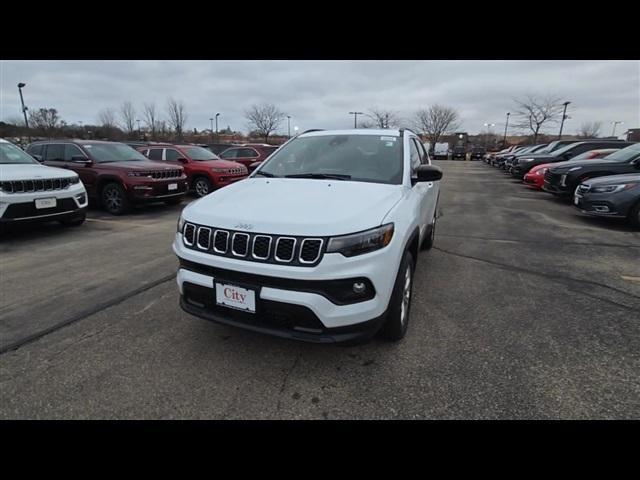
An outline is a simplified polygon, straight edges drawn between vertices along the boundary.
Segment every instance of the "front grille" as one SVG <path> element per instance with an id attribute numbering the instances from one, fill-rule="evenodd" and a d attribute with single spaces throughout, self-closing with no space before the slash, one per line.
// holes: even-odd
<path id="1" fill-rule="evenodd" d="M 183 171 L 179 169 L 173 169 L 169 170 L 147 171 L 136 173 L 137 176 L 145 177 L 149 177 L 160 180 L 165 179 L 174 179 L 182 177 Z"/>
<path id="2" fill-rule="evenodd" d="M 251 261 L 300 266 L 313 266 L 320 262 L 326 243 L 325 239 L 243 232 L 219 229 L 186 223 L 183 229 L 183 242 L 186 247 L 216 255 L 234 258 L 240 258 Z"/>
<path id="3" fill-rule="evenodd" d="M 550 169 L 546 171 L 544 176 L 544 180 L 550 184 L 559 184 L 561 179 L 562 174 L 559 174 L 553 173 Z"/>
<path id="4" fill-rule="evenodd" d="M 578 187 L 578 189 L 577 190 L 579 194 L 583 194 L 588 192 L 590 188 L 590 186 L 582 184 Z"/>
<path id="5" fill-rule="evenodd" d="M 229 174 L 236 175 L 247 174 L 248 172 L 243 168 L 231 168 L 226 172 Z"/>
<path id="6" fill-rule="evenodd" d="M 21 193 L 32 192 L 49 191 L 62 190 L 68 188 L 70 184 L 78 183 L 78 179 L 76 177 L 72 178 L 41 179 L 31 180 L 23 180 L 5 181 L 0 183 L 2 190 L 6 193 Z"/>

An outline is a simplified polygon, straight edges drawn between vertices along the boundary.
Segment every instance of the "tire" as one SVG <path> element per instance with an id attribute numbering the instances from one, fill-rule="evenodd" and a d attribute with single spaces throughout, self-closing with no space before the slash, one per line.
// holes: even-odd
<path id="1" fill-rule="evenodd" d="M 436 212 L 434 212 L 434 216 L 431 224 L 428 228 L 428 234 L 423 241 L 421 246 L 421 250 L 430 250 L 433 246 L 435 237 L 435 233 L 437 218 L 437 204 L 436 206 Z"/>
<path id="2" fill-rule="evenodd" d="M 194 179 L 192 187 L 195 193 L 199 198 L 207 195 L 213 191 L 213 184 L 208 178 L 200 176 Z"/>
<path id="3" fill-rule="evenodd" d="M 77 227 L 81 225 L 85 222 L 86 218 L 86 214 L 82 214 L 82 215 L 78 217 L 74 217 L 69 219 L 61 220 L 60 223 L 65 226 L 72 227 Z"/>
<path id="4" fill-rule="evenodd" d="M 180 196 L 165 200 L 164 203 L 169 206 L 181 204 L 183 200 L 183 196 L 182 195 Z"/>
<path id="5" fill-rule="evenodd" d="M 410 251 L 406 251 L 401 262 L 391 297 L 387 314 L 387 318 L 379 333 L 381 338 L 391 341 L 399 341 L 405 336 L 408 326 L 410 312 L 413 284 L 414 260 Z"/>
<path id="6" fill-rule="evenodd" d="M 107 211 L 113 215 L 121 215 L 128 212 L 131 208 L 131 204 L 127 198 L 123 187 L 116 182 L 105 185 L 101 192 L 101 201 L 102 205 Z"/>
<path id="7" fill-rule="evenodd" d="M 627 218 L 628 223 L 633 227 L 640 230 L 640 201 L 630 208 Z"/>

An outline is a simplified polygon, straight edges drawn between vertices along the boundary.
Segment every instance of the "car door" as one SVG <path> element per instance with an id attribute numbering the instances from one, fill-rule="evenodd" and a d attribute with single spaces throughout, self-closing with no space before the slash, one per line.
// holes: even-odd
<path id="1" fill-rule="evenodd" d="M 68 168 L 76 172 L 79 176 L 86 189 L 88 194 L 92 196 L 96 193 L 97 179 L 97 174 L 94 168 L 90 165 L 81 162 L 78 157 L 81 157 L 89 161 L 89 157 L 76 145 L 72 144 L 65 144 L 64 158 L 67 168 Z"/>
<path id="2" fill-rule="evenodd" d="M 228 159 L 238 162 L 244 165 L 248 168 L 254 162 L 258 159 L 259 155 L 257 151 L 252 148 L 242 147 L 243 148 L 238 148 L 236 154 L 235 152 L 235 157 L 229 157 Z M 226 159 L 228 157 L 222 157 Z"/>
<path id="3" fill-rule="evenodd" d="M 428 219 L 429 205 L 429 192 L 434 182 L 412 182 L 412 193 L 416 196 L 417 208 L 417 213 L 419 217 L 420 241 L 424 238 L 425 231 L 430 219 Z M 407 138 L 410 157 L 411 176 L 412 180 L 417 177 L 416 170 L 422 163 L 423 160 L 420 155 L 420 150 L 414 137 L 410 136 Z"/>
<path id="4" fill-rule="evenodd" d="M 163 159 L 167 164 L 179 166 L 183 166 L 183 163 L 177 160 L 181 158 L 186 159 L 186 156 L 175 148 L 165 148 L 164 156 Z"/>
<path id="5" fill-rule="evenodd" d="M 50 143 L 45 146 L 43 154 L 43 163 L 46 165 L 59 168 L 68 168 L 66 164 L 64 156 L 65 150 L 65 145 L 62 143 Z"/>
<path id="6" fill-rule="evenodd" d="M 424 205 L 423 209 L 425 213 L 425 220 L 426 224 L 430 224 L 436 213 L 437 204 L 440 186 L 439 182 L 420 182 L 425 184 L 425 194 L 422 201 Z M 412 138 L 415 142 L 420 158 L 421 165 L 432 165 L 427 151 L 421 141 L 416 137 Z"/>

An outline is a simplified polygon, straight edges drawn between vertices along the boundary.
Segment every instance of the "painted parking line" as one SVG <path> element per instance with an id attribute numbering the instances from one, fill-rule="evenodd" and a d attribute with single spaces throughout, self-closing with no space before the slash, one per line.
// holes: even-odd
<path id="1" fill-rule="evenodd" d="M 625 280 L 635 282 L 639 282 L 640 284 L 640 277 L 632 276 L 621 275 L 621 278 Z"/>

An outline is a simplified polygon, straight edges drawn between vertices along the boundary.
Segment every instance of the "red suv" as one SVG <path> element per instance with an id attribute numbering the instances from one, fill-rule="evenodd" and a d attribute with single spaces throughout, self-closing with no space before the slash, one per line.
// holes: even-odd
<path id="1" fill-rule="evenodd" d="M 220 154 L 221 158 L 238 162 L 246 166 L 251 173 L 257 166 L 270 156 L 273 152 L 280 147 L 266 144 L 243 144 L 245 145 L 231 147 Z"/>
<path id="2" fill-rule="evenodd" d="M 137 149 L 150 159 L 166 162 L 175 165 L 180 165 L 184 168 L 189 184 L 197 196 L 201 197 L 210 193 L 215 189 L 231 184 L 248 176 L 248 169 L 240 163 L 232 161 L 223 160 L 209 150 L 197 145 L 154 144 Z"/>
<path id="3" fill-rule="evenodd" d="M 68 169 L 77 173 L 85 186 L 89 197 L 98 201 L 110 214 L 119 215 L 127 212 L 133 204 L 162 201 L 168 204 L 177 204 L 181 202 L 188 188 L 187 179 L 181 166 L 169 166 L 163 163 L 150 161 L 134 149 L 124 144 L 115 142 L 84 140 L 53 140 L 36 142 L 29 145 L 27 152 L 47 165 Z"/>

